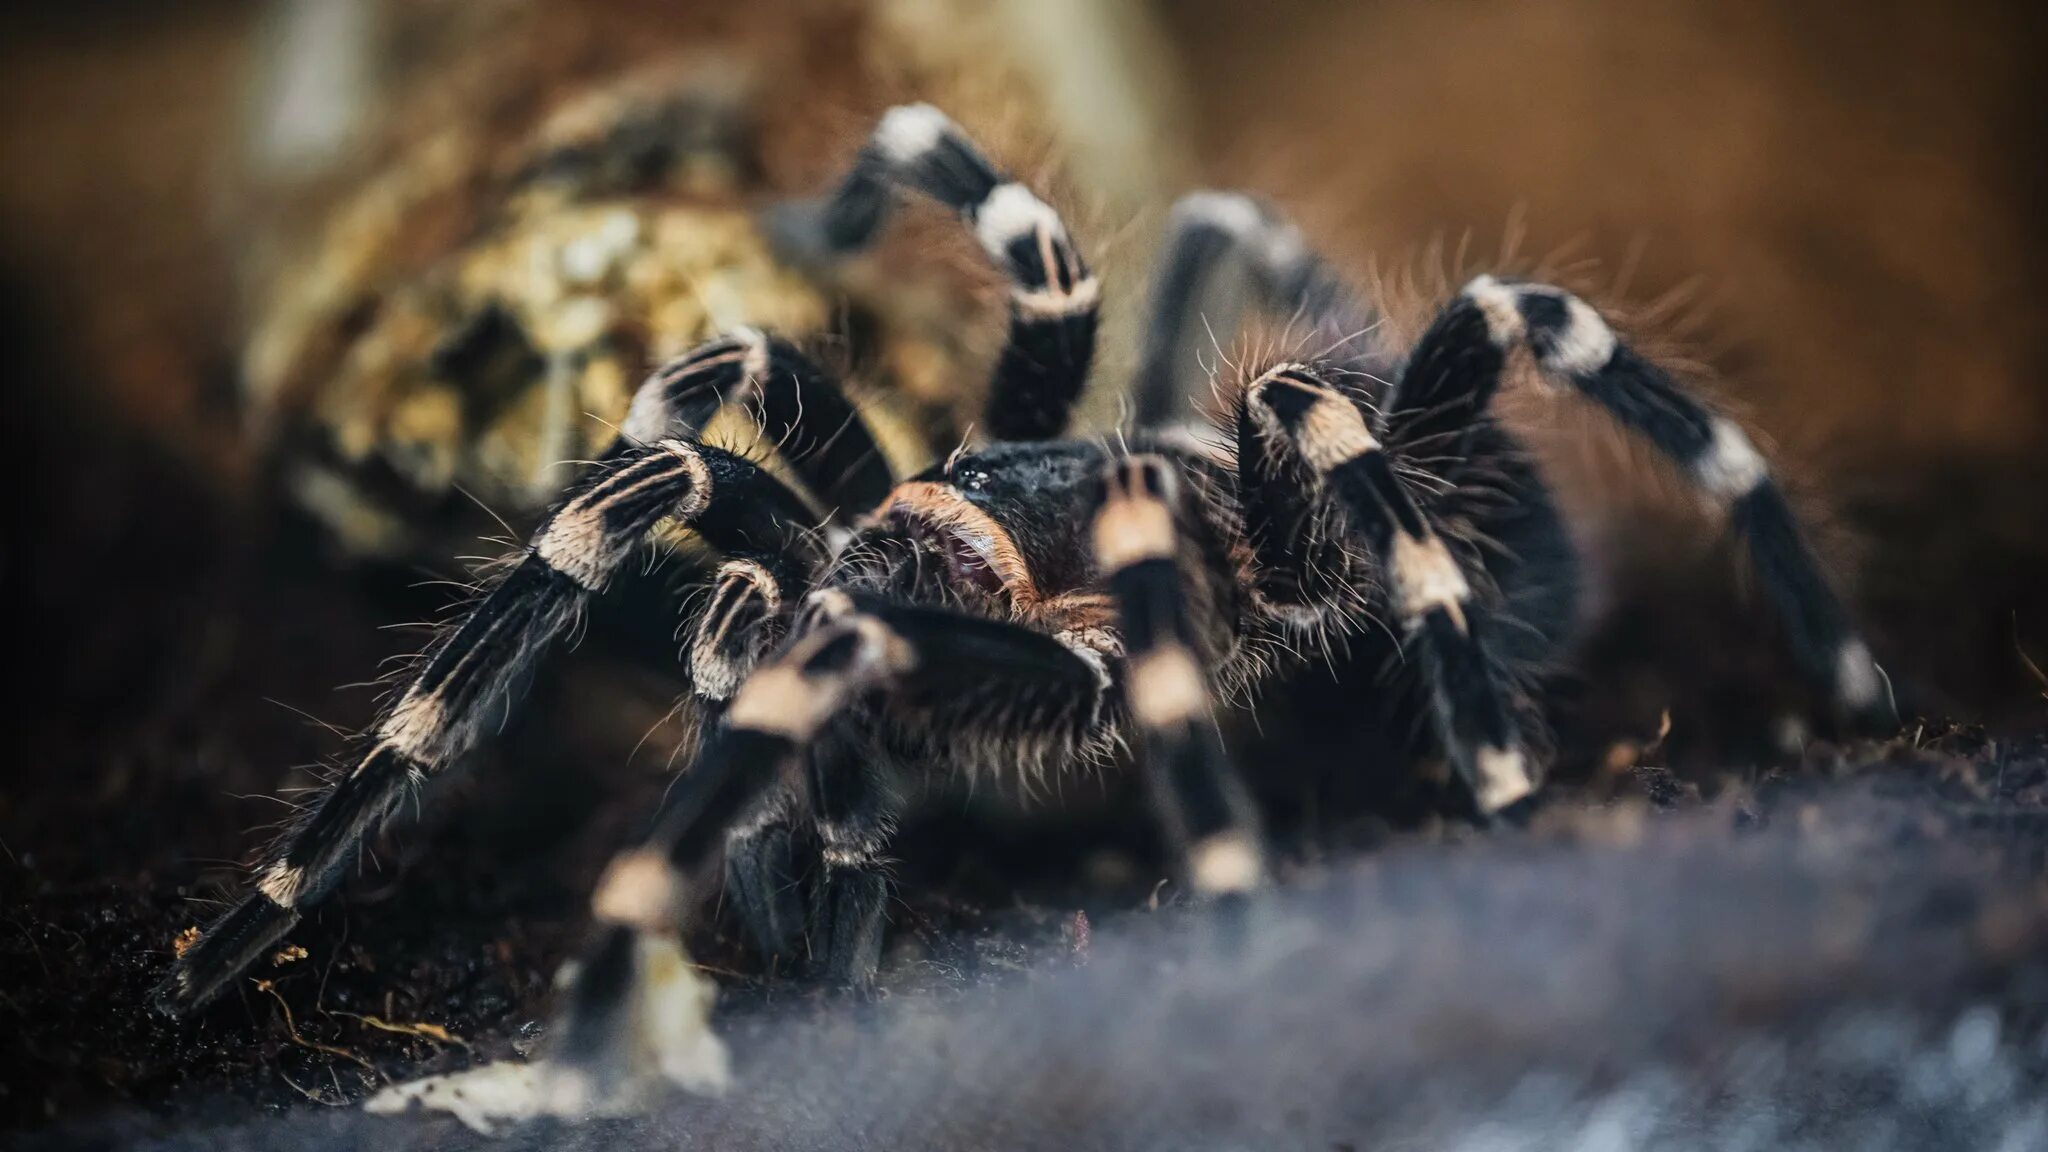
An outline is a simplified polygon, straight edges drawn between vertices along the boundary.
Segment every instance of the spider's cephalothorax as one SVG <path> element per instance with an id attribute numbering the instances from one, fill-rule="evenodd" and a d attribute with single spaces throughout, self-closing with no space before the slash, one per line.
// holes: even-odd
<path id="1" fill-rule="evenodd" d="M 1878 670 L 1827 585 L 1750 439 L 1622 342 L 1594 310 L 1563 290 L 1480 277 L 1447 304 L 1411 350 L 1364 347 L 1325 362 L 1272 364 L 1244 384 L 1209 430 L 1186 425 L 1168 363 L 1188 336 L 1201 284 L 1223 259 L 1242 260 L 1259 297 L 1334 334 L 1369 331 L 1374 317 L 1271 211 L 1239 195 L 1197 194 L 1176 210 L 1135 399 L 1138 424 L 1120 444 L 1062 438 L 1092 360 L 1100 286 L 1053 209 L 994 168 L 946 117 L 926 105 L 891 110 L 832 198 L 779 210 L 772 227 L 821 259 L 855 252 L 877 235 L 897 190 L 921 192 L 959 213 L 1010 281 L 1009 330 L 982 425 L 991 444 L 898 483 L 835 383 L 789 342 L 748 329 L 703 346 L 657 372 L 638 393 L 615 446 L 549 517 L 480 604 L 435 646 L 368 738 L 361 759 L 262 864 L 252 893 L 179 960 L 162 993 L 174 1009 L 202 1003 L 322 897 L 413 781 L 461 757 L 518 678 L 665 519 L 684 524 L 725 555 L 696 621 L 688 658 L 704 736 L 645 843 L 620 858 L 593 900 L 598 929 L 571 991 L 559 1051 L 573 1063 L 620 1050 L 619 1028 L 645 979 L 647 941 L 672 940 L 698 868 L 722 850 L 729 890 L 762 951 L 793 956 L 801 936 L 829 979 L 858 983 L 872 974 L 882 937 L 884 855 L 904 774 L 1058 772 L 1134 750 L 1195 890 L 1222 894 L 1256 887 L 1265 873 L 1258 827 L 1211 718 L 1216 702 L 1243 703 L 1291 667 L 1324 660 L 1349 638 L 1391 627 L 1407 657 L 1355 691 L 1409 693 L 1481 817 L 1516 816 L 1533 802 L 1545 768 L 1532 673 L 1555 661 L 1578 610 L 1576 560 L 1546 488 L 1488 409 L 1511 358 L 1528 355 L 1544 378 L 1582 394 L 1672 459 L 1743 537 L 1805 669 L 1851 722 L 1878 723 L 1889 710 Z M 695 439 L 712 413 L 744 404 L 818 505 L 856 511 L 821 533 L 805 500 L 752 462 Z M 794 855 L 815 842 L 823 858 L 807 866 Z"/>

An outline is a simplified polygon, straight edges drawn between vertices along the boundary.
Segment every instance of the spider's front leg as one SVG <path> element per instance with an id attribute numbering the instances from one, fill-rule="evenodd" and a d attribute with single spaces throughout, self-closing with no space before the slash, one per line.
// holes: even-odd
<path id="1" fill-rule="evenodd" d="M 1125 651 L 1125 690 L 1133 721 L 1143 735 L 1140 756 L 1159 815 L 1185 866 L 1186 880 L 1199 894 L 1218 895 L 1246 892 L 1264 881 L 1264 855 L 1254 808 L 1222 745 L 1214 721 L 1208 675 L 1203 670 L 1224 654 L 1215 650 L 1229 641 L 1227 628 L 1199 628 L 1191 600 L 1207 601 L 1214 616 L 1218 581 L 1211 578 L 1206 598 L 1188 595 L 1204 575 L 1224 571 L 1223 558 L 1194 545 L 1186 525 L 1193 522 L 1176 469 L 1162 456 L 1139 455 L 1114 462 L 1106 471 L 1092 535 L 1097 563 L 1114 599 Z"/>
<path id="2" fill-rule="evenodd" d="M 872 616 L 841 619 L 802 636 L 744 680 L 707 736 L 693 765 L 668 793 L 645 841 L 613 859 L 591 897 L 592 932 L 578 959 L 564 967 L 548 1048 L 532 1062 L 492 1064 L 389 1088 L 368 1102 L 372 1111 L 400 1111 L 415 1103 L 454 1112 L 472 1126 L 487 1130 L 492 1121 L 550 1115 L 574 1118 L 625 1113 L 640 1107 L 665 1084 L 712 1092 L 724 1088 L 729 1076 L 724 1048 L 706 1026 L 711 987 L 691 970 L 681 944 L 682 925 L 696 898 L 692 885 L 735 824 L 793 777 L 817 732 L 863 693 L 915 668 L 919 656 L 897 635 Z"/>
<path id="3" fill-rule="evenodd" d="M 810 511 L 796 494 L 747 459 L 686 439 L 725 401 L 750 397 L 759 401 L 765 428 L 781 431 L 798 474 L 826 473 L 886 491 L 888 473 L 865 471 L 874 447 L 841 395 L 787 344 L 750 331 L 704 345 L 656 374 L 637 395 L 620 441 L 545 519 L 527 545 L 464 618 L 437 641 L 375 726 L 354 769 L 325 792 L 258 867 L 254 891 L 218 920 L 176 962 L 157 992 L 159 1005 L 172 1013 L 191 1011 L 213 997 L 335 886 L 361 846 L 415 785 L 461 758 L 505 720 L 521 684 L 661 521 L 673 519 L 733 558 L 727 570 L 757 574 L 747 587 L 756 595 L 795 595 L 820 559 Z M 843 411 L 850 422 L 826 439 L 806 434 L 795 414 Z M 694 648 L 701 676 L 723 650 L 715 638 Z M 733 624 L 751 600 L 742 596 L 723 620 Z"/>
<path id="4" fill-rule="evenodd" d="M 583 1103 L 630 1098 L 653 1070 L 682 1084 L 684 1068 L 664 1066 L 653 1013 L 674 1002 L 659 958 L 668 955 L 690 904 L 690 883 L 756 807 L 795 786 L 829 729 L 858 708 L 887 707 L 957 734 L 971 721 L 999 740 L 1029 730 L 1082 729 L 1101 723 L 1107 688 L 1094 665 L 1054 638 L 1014 625 L 934 609 L 906 607 L 829 591 L 816 595 L 829 606 L 825 621 L 753 672 L 738 688 L 695 764 L 671 791 L 647 841 L 617 858 L 591 900 L 596 928 L 565 994 L 547 1063 L 569 1086 L 550 1098 Z M 881 887 L 827 884 L 820 889 L 849 904 L 833 911 L 847 963 L 867 962 L 837 975 L 850 984 L 871 979 L 873 959 L 854 946 L 880 940 Z M 827 846 L 849 854 L 833 864 L 856 878 L 874 878 L 887 827 L 866 826 L 842 813 L 840 826 L 823 831 Z"/>

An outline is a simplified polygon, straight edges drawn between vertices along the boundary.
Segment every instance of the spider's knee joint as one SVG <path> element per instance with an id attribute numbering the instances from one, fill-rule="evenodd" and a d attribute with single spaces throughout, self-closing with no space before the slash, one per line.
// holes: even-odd
<path id="1" fill-rule="evenodd" d="M 1381 449 L 1357 406 L 1314 376 L 1306 366 L 1289 363 L 1272 368 L 1250 384 L 1246 399 L 1252 415 L 1267 432 L 1284 437 L 1318 475 L 1326 475 L 1346 463 Z"/>
<path id="2" fill-rule="evenodd" d="M 1525 340 L 1544 370 L 1576 378 L 1596 374 L 1608 366 L 1618 347 L 1618 338 L 1600 313 L 1576 295 L 1550 285 L 1506 283 L 1490 275 L 1481 275 L 1466 284 L 1459 295 L 1478 309 L 1485 320 L 1491 342 L 1504 349 Z"/>
<path id="3" fill-rule="evenodd" d="M 757 561 L 733 558 L 720 567 L 710 603 L 706 607 L 690 649 L 690 664 L 693 681 L 700 695 L 719 700 L 729 699 L 750 668 L 764 638 L 758 630 L 778 617 L 783 603 L 783 590 L 772 572 Z"/>
<path id="4" fill-rule="evenodd" d="M 1093 523 L 1093 545 L 1098 563 L 1105 572 L 1113 573 L 1149 560 L 1171 560 L 1175 554 L 1177 537 L 1172 506 L 1177 494 L 1177 479 L 1164 459 L 1150 454 L 1119 459 L 1104 469 L 1103 497 Z"/>
<path id="5" fill-rule="evenodd" d="M 807 634 L 781 658 L 748 677 L 735 693 L 726 717 L 731 727 L 769 734 L 800 743 L 809 740 L 830 716 L 837 712 L 855 692 L 911 671 L 918 663 L 910 642 L 875 617 L 856 614 L 837 620 L 832 626 Z"/>

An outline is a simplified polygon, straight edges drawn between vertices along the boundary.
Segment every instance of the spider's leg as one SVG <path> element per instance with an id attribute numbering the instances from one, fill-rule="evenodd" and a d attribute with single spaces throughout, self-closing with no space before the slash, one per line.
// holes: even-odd
<path id="1" fill-rule="evenodd" d="M 617 448 L 556 507 L 481 600 L 428 650 L 416 671 L 370 732 L 369 747 L 350 773 L 328 788 L 258 867 L 255 889 L 180 957 L 157 992 L 166 1011 L 184 1012 L 209 1000 L 334 887 L 361 845 L 417 783 L 460 758 L 506 719 L 521 686 L 551 644 L 573 629 L 582 608 L 631 559 L 656 523 L 673 517 L 730 554 L 784 556 L 790 564 L 812 564 L 811 515 L 796 495 L 758 467 L 726 451 L 673 439 Z"/>
<path id="2" fill-rule="evenodd" d="M 916 657 L 899 637 L 871 617 L 839 619 L 804 636 L 750 675 L 733 697 L 721 722 L 707 735 L 696 761 L 668 793 L 646 841 L 614 859 L 591 899 L 595 928 L 558 1009 L 550 1060 L 595 1083 L 598 1098 L 610 1095 L 613 1084 L 637 1071 L 624 1064 L 639 1055 L 633 1037 L 651 990 L 663 983 L 663 973 L 644 971 L 642 941 L 674 939 L 693 900 L 689 884 L 749 810 L 770 799 L 796 772 L 819 730 L 865 691 L 908 669 Z"/>
<path id="3" fill-rule="evenodd" d="M 842 741 L 827 740 L 814 749 L 809 784 L 816 830 L 822 845 L 822 870 L 813 889 L 809 923 L 810 972 L 827 986 L 860 988 L 870 984 L 878 966 L 883 942 L 888 880 L 884 870 L 884 851 L 893 834 L 899 805 L 884 768 Z"/>
<path id="4" fill-rule="evenodd" d="M 941 610 L 903 607 L 832 591 L 832 616 L 763 664 L 740 686 L 692 769 L 676 781 L 645 843 L 617 857 L 592 899 L 596 929 L 563 1002 L 556 1059 L 600 1080 L 632 1053 L 630 1014 L 653 976 L 637 969 L 641 938 L 673 938 L 690 901 L 687 886 L 735 826 L 800 772 L 825 727 L 854 704 L 884 693 L 889 706 L 946 711 L 950 720 L 976 716 L 989 739 L 1009 742 L 1025 731 L 1099 724 L 1106 688 L 1096 667 L 1061 642 L 1022 627 Z M 853 908 L 864 920 L 843 926 L 848 933 L 879 932 L 880 899 Z M 869 865 L 881 848 L 882 828 L 861 862 Z M 847 974 L 857 981 L 871 976 L 871 971 Z"/>
<path id="5" fill-rule="evenodd" d="M 814 768 L 809 780 L 788 779 L 726 831 L 726 886 L 751 939 L 766 960 L 797 958 L 806 922 L 798 849 L 807 839 L 797 825 L 807 816 L 824 843 L 819 898 L 845 870 L 871 865 L 890 822 L 891 810 L 859 762 L 827 740 L 810 756 Z M 731 697 L 762 658 L 775 651 L 791 617 L 782 606 L 796 592 L 769 566 L 749 558 L 730 559 L 719 569 L 690 650 L 692 677 L 707 738 L 727 709 Z M 873 904 L 878 913 L 882 895 L 877 874 Z M 841 917 L 846 924 L 860 924 L 862 916 Z M 868 826 L 882 830 L 875 836 L 863 834 Z M 846 950 L 825 948 L 827 955 Z"/>
<path id="6" fill-rule="evenodd" d="M 1057 638 L 1010 624 L 943 611 L 905 607 L 856 596 L 857 610 L 882 621 L 917 653 L 917 668 L 894 683 L 887 706 L 898 725 L 919 737 L 948 732 L 951 740 L 985 740 L 1005 762 L 1030 762 L 1033 743 L 1075 743 L 1099 728 L 1104 719 L 1110 681 L 1100 637 L 1064 633 Z M 857 988 L 870 984 L 881 954 L 888 883 L 883 864 L 900 806 L 893 772 L 874 748 L 854 746 L 834 735 L 819 741 L 809 762 L 809 786 L 824 865 L 814 889 L 809 930 L 812 972 L 826 984 Z M 912 748 L 913 757 L 938 753 Z"/>
<path id="7" fill-rule="evenodd" d="M 1510 284 L 1483 275 L 1470 283 L 1437 317 L 1416 348 L 1388 404 L 1388 436 L 1401 444 L 1458 437 L 1484 412 L 1498 388 L 1507 353 L 1518 343 L 1527 346 L 1544 375 L 1570 384 L 1677 464 L 1704 500 L 1725 515 L 1746 546 L 1762 584 L 1786 625 L 1798 661 L 1853 725 L 1886 731 L 1897 719 L 1880 671 L 1828 581 L 1764 459 L 1738 424 L 1689 392 L 1681 383 L 1620 340 L 1597 311 L 1572 294 L 1548 285 Z"/>
<path id="8" fill-rule="evenodd" d="M 1157 428 L 1188 418 L 1186 372 L 1191 351 L 1215 338 L 1228 343 L 1239 329 L 1241 314 L 1228 308 L 1249 302 L 1269 312 L 1292 316 L 1309 330 L 1311 344 L 1343 359 L 1361 358 L 1374 349 L 1367 342 L 1379 316 L 1353 293 L 1308 244 L 1300 229 L 1255 196 L 1235 192 L 1197 191 L 1175 202 L 1147 310 L 1142 357 L 1134 388 L 1134 415 L 1139 428 Z M 1251 300 L 1218 299 L 1212 287 L 1233 264 L 1245 270 Z"/>
<path id="9" fill-rule="evenodd" d="M 815 264 L 842 258 L 868 246 L 878 236 L 897 188 L 924 193 L 964 218 L 987 254 L 1010 278 L 1009 334 L 991 380 L 985 420 L 986 433 L 996 440 L 1041 440 L 1061 435 L 1090 370 L 1096 337 L 1100 288 L 1055 209 L 995 167 L 950 119 L 927 104 L 890 108 L 835 193 L 825 202 L 783 205 L 771 223 L 787 254 L 797 262 Z"/>
<path id="10" fill-rule="evenodd" d="M 781 646 L 791 615 L 786 609 L 802 591 L 801 577 L 771 557 L 731 557 L 716 571 L 706 605 L 697 617 L 687 653 L 702 739 L 709 740 L 734 693 L 761 661 Z M 795 958 L 803 930 L 804 908 L 799 887 L 798 822 L 802 817 L 801 795 L 784 787 L 728 832 L 726 892 L 733 898 L 749 935 L 765 959 Z"/>
<path id="11" fill-rule="evenodd" d="M 723 405 L 741 405 L 758 420 L 765 443 L 773 445 L 822 504 L 863 514 L 884 498 L 894 479 L 868 428 L 832 374 L 785 339 L 753 329 L 738 329 L 677 359 L 655 371 L 637 393 L 620 433 L 622 448 L 667 437 L 695 439 Z"/>
<path id="12" fill-rule="evenodd" d="M 864 512 L 885 498 L 893 477 L 870 432 L 832 377 L 786 340 L 743 329 L 730 335 L 715 354 L 695 353 L 656 373 L 641 393 L 623 431 L 628 439 L 679 433 L 695 435 L 723 404 L 741 403 L 753 411 L 764 434 L 823 503 Z M 783 608 L 801 594 L 810 572 L 778 553 L 732 555 L 716 572 L 708 604 L 697 617 L 688 650 L 693 690 L 703 724 L 713 725 L 733 692 L 764 656 L 780 646 L 787 618 Z M 804 924 L 796 847 L 797 797 L 786 792 L 775 802 L 763 804 L 730 834 L 727 854 L 728 886 L 750 935 L 765 957 L 793 956 Z"/>
<path id="13" fill-rule="evenodd" d="M 1482 814 L 1494 816 L 1525 800 L 1535 790 L 1531 769 L 1492 643 L 1490 614 L 1475 596 L 1455 555 L 1404 486 L 1383 446 L 1373 437 L 1357 404 L 1302 365 L 1286 364 L 1266 372 L 1247 389 L 1246 405 L 1275 447 L 1295 454 L 1343 509 L 1353 531 L 1375 555 L 1386 573 L 1389 596 L 1410 642 L 1420 649 L 1443 743 Z"/>
<path id="14" fill-rule="evenodd" d="M 1105 472 L 1103 499 L 1093 523 L 1094 554 L 1115 601 L 1125 652 L 1126 697 L 1143 739 L 1141 758 L 1170 839 L 1185 858 L 1188 882 L 1203 894 L 1239 893 L 1257 886 L 1264 876 L 1263 849 L 1252 804 L 1223 747 L 1213 719 L 1209 687 L 1198 652 L 1199 644 L 1184 585 L 1182 535 L 1176 523 L 1181 503 L 1176 472 L 1161 456 L 1139 455 L 1114 462 Z"/>

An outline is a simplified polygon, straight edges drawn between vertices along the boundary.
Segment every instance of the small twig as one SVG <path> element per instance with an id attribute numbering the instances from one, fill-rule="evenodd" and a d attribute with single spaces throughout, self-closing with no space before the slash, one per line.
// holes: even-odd
<path id="1" fill-rule="evenodd" d="M 392 1022 L 376 1016 L 362 1015 L 331 1009 L 328 1014 L 354 1020 L 369 1027 L 388 1032 L 422 1037 L 441 1043 L 470 1048 L 470 1043 L 439 1025 L 419 1022 Z"/>
<path id="2" fill-rule="evenodd" d="M 253 982 L 258 990 L 270 994 L 280 1006 L 290 1039 L 295 1043 L 306 1048 L 341 1057 L 356 1063 L 380 1079 L 384 1079 L 383 1075 L 366 1059 L 346 1049 L 308 1040 L 299 1033 L 288 1005 L 271 981 L 259 979 Z"/>
<path id="3" fill-rule="evenodd" d="M 345 1100 L 330 1101 L 320 1096 L 315 1092 L 299 1085 L 280 1069 L 278 1074 L 288 1085 L 311 1101 L 319 1105 L 329 1107 L 346 1107 Z"/>

